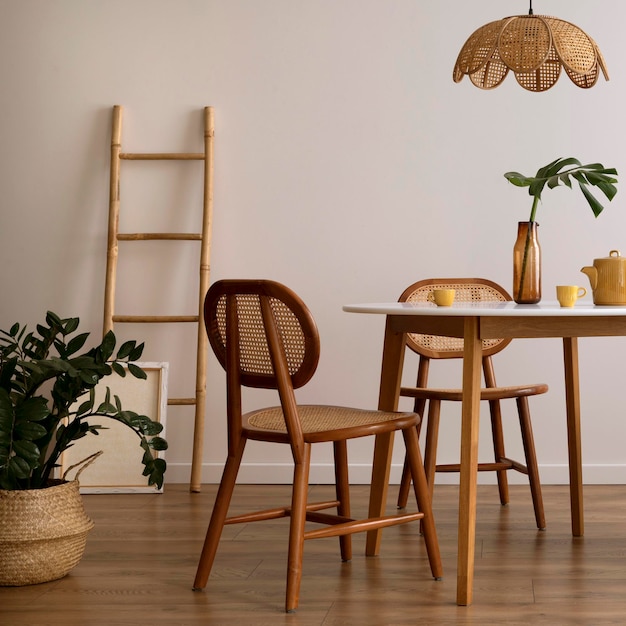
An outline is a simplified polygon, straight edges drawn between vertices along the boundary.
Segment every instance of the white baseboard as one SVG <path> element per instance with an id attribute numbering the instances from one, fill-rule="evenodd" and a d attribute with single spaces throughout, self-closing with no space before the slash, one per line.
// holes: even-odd
<path id="1" fill-rule="evenodd" d="M 237 482 L 244 484 L 289 484 L 292 479 L 292 464 L 242 464 Z M 626 484 L 626 465 L 608 464 L 591 464 L 583 466 L 583 478 L 585 484 Z M 569 483 L 567 464 L 561 465 L 540 465 L 539 470 L 542 484 L 546 485 L 550 484 L 557 485 Z M 187 483 L 190 478 L 190 463 L 168 463 L 165 482 L 176 483 Z M 311 468 L 310 483 L 315 484 L 332 484 L 334 480 L 333 466 L 329 464 L 314 464 Z M 350 483 L 355 484 L 369 484 L 371 476 L 371 467 L 367 465 L 350 465 Z M 219 483 L 223 468 L 222 464 L 202 464 L 202 484 Z M 435 481 L 439 484 L 458 484 L 458 474 L 438 474 Z M 390 484 L 399 484 L 403 467 L 399 464 L 393 464 L 391 470 Z M 495 474 L 491 472 L 480 472 L 478 479 L 479 484 L 495 484 Z M 527 484 L 527 477 L 516 472 L 509 472 L 509 483 L 514 484 Z"/>

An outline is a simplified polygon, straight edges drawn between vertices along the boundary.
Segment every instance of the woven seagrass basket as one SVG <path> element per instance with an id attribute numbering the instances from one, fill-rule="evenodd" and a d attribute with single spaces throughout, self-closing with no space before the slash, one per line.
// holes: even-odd
<path id="1" fill-rule="evenodd" d="M 77 480 L 69 481 L 57 480 L 50 487 L 34 490 L 0 490 L 0 586 L 18 586 L 36 584 L 55 580 L 64 576 L 79 563 L 84 551 L 88 532 L 93 528 L 94 522 L 85 514 Z"/>

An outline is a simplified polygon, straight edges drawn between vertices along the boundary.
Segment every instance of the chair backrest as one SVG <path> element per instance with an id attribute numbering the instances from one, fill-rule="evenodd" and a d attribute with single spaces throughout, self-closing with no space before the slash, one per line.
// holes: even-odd
<path id="1" fill-rule="evenodd" d="M 229 454 L 235 455 L 242 429 L 242 386 L 277 390 L 294 458 L 298 462 L 302 461 L 304 441 L 294 390 L 306 384 L 316 371 L 320 350 L 319 334 L 314 320 L 308 308 L 294 292 L 280 283 L 266 280 L 222 280 L 213 284 L 207 293 L 204 305 L 204 318 L 209 341 L 218 360 L 226 371 L 228 436 Z"/>
<path id="2" fill-rule="evenodd" d="M 455 302 L 466 303 L 484 301 L 511 301 L 512 297 L 504 288 L 492 281 L 480 278 L 434 278 L 419 281 L 408 287 L 399 298 L 399 302 L 428 302 L 428 295 L 433 289 L 442 288 L 452 288 L 456 289 Z M 451 337 L 410 333 L 407 337 L 407 346 L 423 357 L 439 359 L 444 358 L 461 358 L 463 354 L 463 339 Z M 510 343 L 511 339 L 491 339 L 483 341 L 483 357 L 490 356 L 502 350 Z"/>
<path id="3" fill-rule="evenodd" d="M 218 360 L 227 372 L 237 376 L 241 385 L 258 388 L 279 389 L 280 363 L 286 366 L 291 386 L 295 389 L 301 387 L 311 379 L 317 367 L 320 349 L 319 334 L 314 320 L 308 308 L 294 292 L 282 284 L 267 280 L 223 280 L 215 283 L 209 290 L 205 298 L 204 315 L 209 341 Z M 234 361 L 229 362 L 229 357 L 234 357 Z"/>

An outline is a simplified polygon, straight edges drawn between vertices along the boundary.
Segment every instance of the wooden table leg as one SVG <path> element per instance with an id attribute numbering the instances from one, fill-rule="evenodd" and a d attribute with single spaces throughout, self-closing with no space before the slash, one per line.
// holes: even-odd
<path id="1" fill-rule="evenodd" d="M 578 362 L 578 341 L 576 337 L 567 337 L 563 339 L 564 351 L 564 362 L 567 422 L 571 514 L 572 532 L 574 536 L 583 536 L 584 531 L 582 461 L 581 440 L 580 405 L 579 371 Z"/>
<path id="2" fill-rule="evenodd" d="M 378 409 L 388 411 L 397 411 L 403 364 L 405 339 L 404 333 L 393 332 L 392 320 L 388 317 L 386 322 L 382 360 L 381 377 Z M 369 517 L 377 517 L 384 516 L 385 512 L 393 446 L 393 440 L 392 433 L 376 436 L 374 453 L 369 508 Z M 379 554 L 382 532 L 382 528 L 373 531 L 369 531 L 366 536 L 366 556 L 375 556 Z"/>
<path id="3" fill-rule="evenodd" d="M 463 384 L 460 471 L 459 514 L 457 573 L 457 605 L 468 605 L 472 604 L 475 544 L 476 500 L 480 399 L 481 365 L 481 347 L 479 318 L 465 318 L 464 334 Z"/>

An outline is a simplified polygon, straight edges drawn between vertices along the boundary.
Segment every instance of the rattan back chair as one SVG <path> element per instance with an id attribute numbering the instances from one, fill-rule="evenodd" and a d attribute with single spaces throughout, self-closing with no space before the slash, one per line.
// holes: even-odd
<path id="1" fill-rule="evenodd" d="M 194 585 L 195 590 L 206 587 L 224 525 L 290 517 L 285 610 L 291 612 L 298 606 L 304 541 L 312 538 L 339 537 L 341 559 L 348 561 L 352 556 L 351 534 L 421 520 L 432 575 L 438 579 L 442 576 L 441 558 L 431 508 L 431 499 L 419 448 L 417 427 L 420 417 L 413 412 L 388 412 L 321 405 L 299 405 L 293 392 L 310 381 L 317 367 L 320 349 L 318 330 L 310 311 L 298 296 L 284 285 L 268 280 L 224 280 L 214 284 L 206 295 L 204 313 L 209 342 L 226 373 L 228 438 L 228 454 L 199 562 Z M 408 472 L 413 479 L 418 512 L 353 520 L 350 511 L 347 454 L 347 440 L 360 437 L 387 434 L 401 430 L 406 445 Z M 227 514 L 246 443 L 249 439 L 289 445 L 294 463 L 292 498 L 288 505 L 227 518 Z M 334 452 L 336 483 L 336 499 L 324 502 L 308 503 L 308 484 L 312 443 L 332 442 Z M 273 389 L 278 392 L 279 406 L 260 408 L 244 413 L 242 407 L 242 387 Z M 323 525 L 305 530 L 306 521 Z M 336 513 L 324 512 L 336 508 Z"/>
<path id="2" fill-rule="evenodd" d="M 479 471 L 497 471 L 500 501 L 503 505 L 509 502 L 507 471 L 514 470 L 528 475 L 534 508 L 537 527 L 543 529 L 546 524 L 528 401 L 528 397 L 548 392 L 548 385 L 537 384 L 497 387 L 492 357 L 509 345 L 511 339 L 483 339 L 482 362 L 485 387 L 481 389 L 481 399 L 489 403 L 494 454 L 494 462 L 478 463 Z M 459 338 L 411 333 L 407 335 L 406 345 L 419 356 L 417 379 L 415 387 L 402 387 L 399 395 L 414 398 L 414 411 L 423 416 L 428 402 L 428 413 L 424 457 L 427 478 L 432 492 L 436 472 L 459 472 L 459 464 L 436 464 L 441 402 L 446 401 L 462 402 L 462 392 L 460 388 L 441 389 L 427 388 L 430 360 L 439 359 L 457 359 L 463 357 L 463 339 Z M 422 279 L 408 287 L 399 298 L 399 302 L 427 302 L 432 289 L 443 288 L 452 288 L 456 290 L 455 303 L 494 301 L 512 301 L 510 294 L 502 287 L 490 280 L 477 278 Z M 525 464 L 506 457 L 500 400 L 516 399 L 525 459 Z M 405 466 L 398 499 L 398 507 L 406 506 L 410 482 L 410 476 Z"/>

